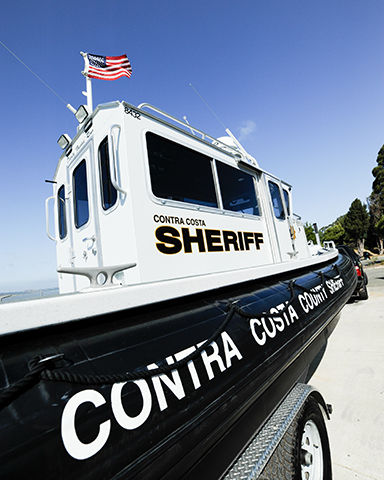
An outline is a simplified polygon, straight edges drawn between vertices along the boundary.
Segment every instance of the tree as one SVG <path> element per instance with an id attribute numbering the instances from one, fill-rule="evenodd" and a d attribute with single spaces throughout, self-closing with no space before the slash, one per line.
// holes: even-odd
<path id="1" fill-rule="evenodd" d="M 376 238 L 379 249 L 379 253 L 382 254 L 384 249 L 384 233 L 379 229 L 376 226 L 384 213 L 384 144 L 378 152 L 377 161 L 377 166 L 372 169 L 372 174 L 375 178 L 372 185 L 373 190 L 371 195 L 368 199 L 369 210 L 371 219 L 370 224 L 371 228 L 370 229 L 372 233 Z"/>
<path id="2" fill-rule="evenodd" d="M 370 222 L 368 236 L 371 240 L 372 244 L 376 243 L 379 250 L 379 254 L 383 254 L 384 240 L 384 234 L 381 230 L 377 228 L 377 224 L 383 215 L 384 214 L 384 210 L 381 204 L 380 198 L 379 194 L 371 192 L 373 193 L 367 198 L 368 210 L 369 208 Z"/>
<path id="3" fill-rule="evenodd" d="M 378 195 L 381 206 L 384 210 L 384 144 L 378 152 L 377 161 L 377 166 L 372 169 L 372 174 L 375 178 L 372 185 L 373 190 L 373 194 Z"/>
<path id="4" fill-rule="evenodd" d="M 356 242 L 357 249 L 360 256 L 364 255 L 363 254 L 364 246 L 364 242 L 368 232 L 369 224 L 369 216 L 367 212 L 366 206 L 362 204 L 360 200 L 356 198 L 352 203 L 347 214 L 345 215 L 344 222 L 344 228 L 347 235 L 350 239 Z"/>
<path id="5" fill-rule="evenodd" d="M 381 235 L 382 238 L 384 238 L 384 216 L 383 214 L 377 223 L 376 223 L 375 227 L 379 235 Z"/>
<path id="6" fill-rule="evenodd" d="M 343 224 L 344 220 L 344 216 L 340 217 L 334 222 L 323 230 L 322 235 L 322 241 L 334 241 L 336 245 L 344 243 L 345 234 L 345 230 Z"/>
<path id="7" fill-rule="evenodd" d="M 308 243 L 310 241 L 312 241 L 315 245 L 316 243 L 316 238 L 314 229 L 313 225 L 306 222 L 304 226 L 305 231 Z"/>

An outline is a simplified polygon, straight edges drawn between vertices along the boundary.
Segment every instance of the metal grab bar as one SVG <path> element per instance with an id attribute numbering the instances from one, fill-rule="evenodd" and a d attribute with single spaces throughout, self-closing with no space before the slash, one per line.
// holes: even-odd
<path id="1" fill-rule="evenodd" d="M 157 113 L 175 122 L 192 131 L 193 135 L 195 135 L 194 131 L 195 132 L 201 135 L 201 136 L 204 141 L 207 137 L 212 143 L 217 141 L 218 140 L 211 136 L 192 126 L 188 123 L 184 122 L 170 114 L 169 114 L 162 110 L 148 103 L 143 103 L 138 106 L 139 109 L 143 109 L 146 108 L 152 110 Z"/>
<path id="2" fill-rule="evenodd" d="M 45 204 L 46 223 L 46 231 L 47 235 L 52 241 L 57 242 L 57 239 L 51 236 L 49 230 L 49 201 L 53 199 L 54 200 L 55 200 L 55 196 L 51 196 L 46 199 Z"/>
<path id="3" fill-rule="evenodd" d="M 139 109 L 147 108 L 181 125 L 186 129 L 190 129 L 193 135 L 197 134 L 201 135 L 202 140 L 208 141 L 209 140 L 213 145 L 225 150 L 235 157 L 237 160 L 240 152 L 240 160 L 249 166 L 259 169 L 257 161 L 245 151 L 244 147 L 240 143 L 228 128 L 224 130 L 231 137 L 237 148 L 228 145 L 219 139 L 217 139 L 190 125 L 185 116 L 184 117 L 184 122 L 170 114 L 148 103 L 143 103 L 138 106 Z"/>
<path id="4" fill-rule="evenodd" d="M 115 150 L 113 131 L 114 128 L 118 128 L 120 136 L 121 126 L 117 124 L 113 124 L 109 129 L 108 134 L 108 150 L 110 161 L 110 172 L 111 182 L 114 188 L 118 191 L 127 196 L 127 191 L 122 188 L 118 183 L 117 178 L 117 157 L 116 153 L 117 145 Z"/>

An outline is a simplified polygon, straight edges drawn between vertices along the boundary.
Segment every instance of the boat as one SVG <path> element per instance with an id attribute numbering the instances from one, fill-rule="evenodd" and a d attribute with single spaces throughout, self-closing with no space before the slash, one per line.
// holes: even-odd
<path id="1" fill-rule="evenodd" d="M 59 138 L 63 151 L 52 180 L 53 194 L 46 202 L 48 236 L 56 243 L 59 295 L 15 303 L 4 297 L 0 304 L 0 401 L 0 478 L 111 479 L 162 479 L 223 478 L 295 385 L 305 381 L 309 366 L 334 330 L 342 308 L 356 287 L 356 271 L 347 257 L 340 255 L 333 242 L 308 245 L 302 220 L 293 213 L 292 186 L 261 168 L 228 129 L 225 137 L 215 138 L 147 103 L 136 107 L 122 100 L 97 106 L 92 112 L 82 106 L 79 126 L 73 140 L 66 134 Z"/>

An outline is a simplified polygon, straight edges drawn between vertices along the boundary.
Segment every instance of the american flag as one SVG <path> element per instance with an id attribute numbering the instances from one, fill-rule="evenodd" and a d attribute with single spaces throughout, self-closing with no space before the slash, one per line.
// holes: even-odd
<path id="1" fill-rule="evenodd" d="M 84 74 L 90 78 L 109 80 L 114 80 L 124 76 L 130 78 L 132 71 L 130 63 L 126 55 L 114 56 L 103 56 L 91 54 L 87 54 L 87 60 Z"/>

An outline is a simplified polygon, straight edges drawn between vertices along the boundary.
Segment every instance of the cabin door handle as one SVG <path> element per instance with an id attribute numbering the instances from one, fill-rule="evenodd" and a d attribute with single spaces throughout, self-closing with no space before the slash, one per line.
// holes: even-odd
<path id="1" fill-rule="evenodd" d="M 118 167 L 117 163 L 118 151 L 118 141 L 115 143 L 113 132 L 114 129 L 118 129 L 117 139 L 119 139 L 121 128 L 119 124 L 114 124 L 109 128 L 108 135 L 108 149 L 110 161 L 110 172 L 111 182 L 115 189 L 125 195 L 127 195 L 127 191 L 122 188 L 119 184 L 117 178 Z"/>
<path id="2" fill-rule="evenodd" d="M 52 241 L 57 242 L 57 239 L 52 236 L 51 235 L 49 229 L 49 202 L 50 200 L 54 200 L 55 202 L 55 196 L 51 196 L 47 198 L 45 204 L 46 223 L 46 231 L 47 235 Z"/>

